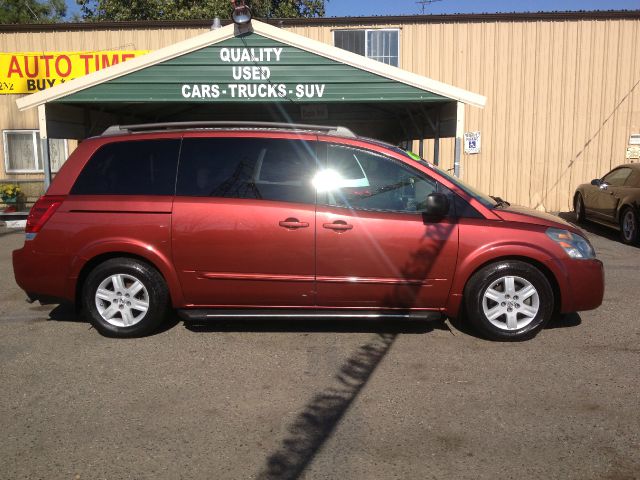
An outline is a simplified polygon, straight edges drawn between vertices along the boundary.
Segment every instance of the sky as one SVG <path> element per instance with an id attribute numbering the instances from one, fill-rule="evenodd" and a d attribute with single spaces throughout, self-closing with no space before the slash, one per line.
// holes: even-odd
<path id="1" fill-rule="evenodd" d="M 521 1 L 517 2 L 502 0 L 485 1 L 471 0 L 440 0 L 424 6 L 424 13 L 429 14 L 458 13 L 466 13 L 542 11 L 604 10 L 640 9 L 640 0 L 611 0 L 607 1 L 597 0 L 553 0 Z M 422 6 L 414 0 L 327 0 L 326 5 L 326 16 L 358 16 L 381 15 L 408 15 L 422 13 Z M 74 0 L 67 0 L 68 10 L 68 17 L 79 10 Z"/>

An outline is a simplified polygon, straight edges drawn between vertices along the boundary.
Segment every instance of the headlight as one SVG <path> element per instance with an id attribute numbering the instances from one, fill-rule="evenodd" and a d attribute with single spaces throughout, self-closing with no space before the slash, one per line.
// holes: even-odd
<path id="1" fill-rule="evenodd" d="M 548 228 L 546 233 L 551 239 L 560 245 L 571 258 L 580 259 L 591 259 L 595 258 L 595 250 L 587 240 L 581 236 L 566 230 L 552 228 Z"/>

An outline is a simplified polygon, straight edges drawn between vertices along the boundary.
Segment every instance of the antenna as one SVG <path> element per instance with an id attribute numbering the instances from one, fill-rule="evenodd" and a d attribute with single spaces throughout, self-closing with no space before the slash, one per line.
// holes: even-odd
<path id="1" fill-rule="evenodd" d="M 40 20 L 39 19 L 38 15 L 34 12 L 26 1 L 24 2 L 23 2 L 26 7 L 33 16 L 36 21 Z"/>
<path id="2" fill-rule="evenodd" d="M 425 9 L 427 5 L 430 5 L 435 2 L 441 1 L 443 0 L 419 0 L 415 2 L 420 5 L 421 5 L 421 14 L 425 15 Z"/>

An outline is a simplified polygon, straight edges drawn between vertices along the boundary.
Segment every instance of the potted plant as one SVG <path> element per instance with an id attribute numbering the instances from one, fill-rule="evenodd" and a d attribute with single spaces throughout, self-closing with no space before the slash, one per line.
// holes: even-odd
<path id="1" fill-rule="evenodd" d="M 0 184 L 0 198 L 7 207 L 3 211 L 7 212 L 17 211 L 17 205 L 20 201 L 22 196 L 22 192 L 20 186 L 16 184 L 9 183 L 5 184 Z"/>

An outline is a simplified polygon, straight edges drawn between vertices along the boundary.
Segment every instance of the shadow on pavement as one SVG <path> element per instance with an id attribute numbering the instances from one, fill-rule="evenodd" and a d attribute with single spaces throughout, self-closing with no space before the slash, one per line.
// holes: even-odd
<path id="1" fill-rule="evenodd" d="M 383 358 L 388 353 L 398 334 L 394 333 L 380 333 L 375 335 L 366 343 L 362 345 L 347 359 L 333 379 L 333 385 L 316 394 L 305 406 L 288 427 L 288 433 L 282 441 L 279 448 L 268 457 L 264 466 L 256 478 L 260 480 L 292 480 L 298 478 L 313 459 L 316 453 L 331 434 Z"/>
<path id="2" fill-rule="evenodd" d="M 49 316 L 49 320 L 65 322 L 76 322 L 83 323 L 84 319 L 77 313 L 73 305 L 69 304 L 60 304 L 50 311 Z"/>
<path id="3" fill-rule="evenodd" d="M 555 313 L 544 328 L 544 330 L 577 327 L 582 323 L 581 316 L 577 313 L 573 313 L 563 314 Z M 481 336 L 472 327 L 470 322 L 466 317 L 466 312 L 462 311 L 458 318 L 448 318 L 454 328 L 464 334 L 490 342 L 495 342 L 495 340 L 489 340 Z M 531 340 L 524 340 L 527 341 L 535 341 L 535 339 Z"/>
<path id="4" fill-rule="evenodd" d="M 582 321 L 580 315 L 577 313 L 570 313 L 566 314 L 557 314 L 553 316 L 545 328 L 545 329 L 549 329 L 568 328 L 575 327 L 581 325 Z"/>
<path id="5" fill-rule="evenodd" d="M 49 313 L 49 321 L 70 322 L 85 323 L 89 324 L 82 315 L 83 314 L 77 312 L 73 304 L 61 304 L 56 306 Z M 175 314 L 167 315 L 167 318 L 159 330 L 153 334 L 159 334 L 167 331 L 175 327 L 180 321 L 179 317 Z M 43 308 L 45 309 L 50 308 L 50 305 L 45 305 L 36 308 Z"/>
<path id="6" fill-rule="evenodd" d="M 12 229 L 4 227 L 0 227 L 0 237 L 2 237 L 10 235 L 20 234 L 24 234 L 24 229 Z"/>

